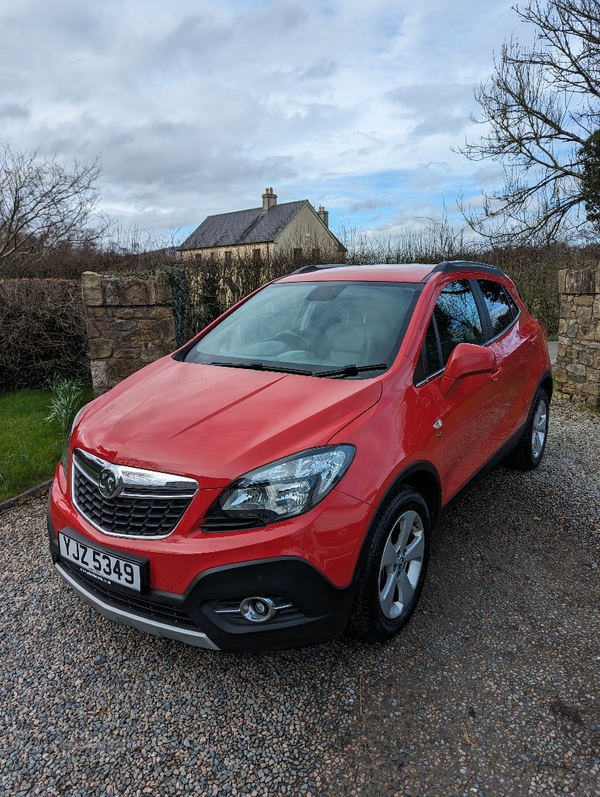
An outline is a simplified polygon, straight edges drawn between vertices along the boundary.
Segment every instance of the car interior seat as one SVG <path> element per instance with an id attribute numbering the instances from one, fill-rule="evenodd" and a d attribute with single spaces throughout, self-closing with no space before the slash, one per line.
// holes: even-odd
<path id="1" fill-rule="evenodd" d="M 326 331 L 322 349 L 324 354 L 330 362 L 341 365 L 351 364 L 362 365 L 369 363 L 370 341 L 369 328 L 366 315 L 355 303 L 349 303 L 341 308 L 339 321 L 331 325 Z"/>

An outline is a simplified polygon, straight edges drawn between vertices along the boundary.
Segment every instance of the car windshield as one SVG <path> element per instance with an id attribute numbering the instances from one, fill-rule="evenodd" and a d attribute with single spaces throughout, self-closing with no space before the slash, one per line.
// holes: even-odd
<path id="1" fill-rule="evenodd" d="M 336 282 L 275 283 L 267 286 L 248 300 L 201 338 L 184 356 L 184 361 L 225 366 L 287 371 L 318 376 L 369 378 L 388 368 L 396 357 L 421 285 L 377 282 Z"/>

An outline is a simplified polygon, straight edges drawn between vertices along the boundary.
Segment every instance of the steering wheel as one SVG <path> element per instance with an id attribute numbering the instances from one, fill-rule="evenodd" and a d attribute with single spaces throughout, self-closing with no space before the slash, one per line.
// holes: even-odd
<path id="1" fill-rule="evenodd" d="M 273 339 L 274 340 L 282 342 L 288 346 L 292 350 L 301 350 L 306 351 L 318 356 L 318 354 L 310 343 L 301 335 L 290 330 L 283 330 L 276 335 Z"/>

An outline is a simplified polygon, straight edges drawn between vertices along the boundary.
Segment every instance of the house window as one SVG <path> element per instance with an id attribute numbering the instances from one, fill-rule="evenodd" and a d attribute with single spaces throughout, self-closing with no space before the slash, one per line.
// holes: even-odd
<path id="1" fill-rule="evenodd" d="M 300 262 L 302 259 L 302 249 L 300 248 L 294 248 L 293 253 L 293 259 L 295 263 Z"/>
<path id="2" fill-rule="evenodd" d="M 317 263 L 320 262 L 320 257 L 321 257 L 320 253 L 320 249 L 317 247 L 312 249 L 312 259 L 313 263 Z"/>
<path id="3" fill-rule="evenodd" d="M 232 252 L 230 251 L 226 251 L 225 254 L 225 264 L 227 265 L 231 265 L 232 263 Z"/>
<path id="4" fill-rule="evenodd" d="M 194 256 L 194 260 L 198 262 L 201 262 L 202 260 L 202 256 L 200 253 L 196 253 Z"/>
<path id="5" fill-rule="evenodd" d="M 262 259 L 261 254 L 261 250 L 259 249 L 253 249 L 252 260 L 253 258 L 253 263 L 260 263 Z"/>

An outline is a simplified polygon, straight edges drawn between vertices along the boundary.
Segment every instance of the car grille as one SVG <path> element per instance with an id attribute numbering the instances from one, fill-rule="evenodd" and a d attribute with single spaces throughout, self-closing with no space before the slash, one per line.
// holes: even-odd
<path id="1" fill-rule="evenodd" d="M 73 492 L 74 502 L 78 510 L 91 524 L 104 533 L 111 535 L 130 537 L 165 537 L 173 531 L 183 516 L 198 488 L 197 481 L 188 478 L 130 467 L 114 465 L 79 449 L 75 449 L 73 456 Z"/>

